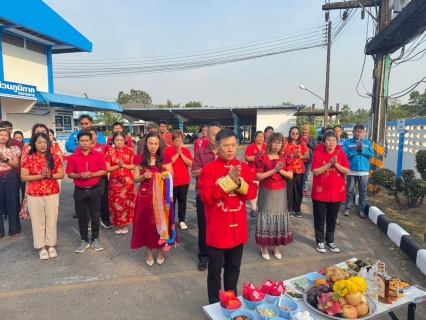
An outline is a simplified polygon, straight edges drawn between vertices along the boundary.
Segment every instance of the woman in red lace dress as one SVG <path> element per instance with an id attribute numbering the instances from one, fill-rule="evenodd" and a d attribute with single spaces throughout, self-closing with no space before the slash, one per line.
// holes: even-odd
<path id="1" fill-rule="evenodd" d="M 287 158 L 287 162 L 292 164 L 290 166 L 293 172 L 293 179 L 287 181 L 288 210 L 290 214 L 300 218 L 302 217 L 301 210 L 301 206 L 303 195 L 303 179 L 305 172 L 304 160 L 309 160 L 309 149 L 306 144 L 302 139 L 299 130 L 297 126 L 292 126 L 289 131 L 289 136 L 287 140 L 288 144 L 285 148 L 285 153 Z"/>
<path id="2" fill-rule="evenodd" d="M 172 161 L 170 156 L 164 155 L 164 151 L 160 148 L 160 136 L 156 133 L 152 132 L 147 135 L 145 147 L 142 155 L 135 156 L 134 162 L 135 166 L 134 175 L 134 181 L 140 184 L 136 201 L 135 216 L 131 244 L 131 249 L 138 249 L 143 247 L 147 247 L 147 254 L 146 263 L 151 267 L 154 263 L 153 249 L 157 249 L 157 264 L 164 264 L 163 244 L 159 244 L 160 237 L 158 232 L 154 210 L 154 174 L 166 171 L 173 175 Z M 169 234 L 171 234 L 171 228 L 175 229 L 175 225 L 169 225 Z"/>
<path id="3" fill-rule="evenodd" d="M 108 199 L 109 197 L 109 207 L 111 215 L 111 224 L 116 227 L 116 234 L 128 234 L 128 225 L 133 223 L 136 197 L 136 190 L 132 171 L 134 168 L 133 162 L 134 158 L 134 152 L 127 145 L 125 134 L 121 132 L 115 132 L 112 139 L 114 147 L 109 149 L 105 157 L 107 165 L 108 171 L 110 173 Z"/>

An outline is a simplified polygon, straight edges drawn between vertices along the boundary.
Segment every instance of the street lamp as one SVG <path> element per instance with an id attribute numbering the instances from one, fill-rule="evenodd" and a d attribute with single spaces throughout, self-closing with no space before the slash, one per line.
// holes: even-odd
<path id="1" fill-rule="evenodd" d="M 327 126 L 328 124 L 328 107 L 325 102 L 325 100 L 305 87 L 304 85 L 299 85 L 299 88 L 302 90 L 308 91 L 309 92 L 323 101 L 324 111 L 324 126 Z"/>

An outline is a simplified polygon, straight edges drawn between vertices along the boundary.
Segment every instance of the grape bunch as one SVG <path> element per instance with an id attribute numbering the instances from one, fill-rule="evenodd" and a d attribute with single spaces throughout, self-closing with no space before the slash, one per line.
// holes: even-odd
<path id="1" fill-rule="evenodd" d="M 316 308 L 317 308 L 318 302 L 318 298 L 321 297 L 322 293 L 326 293 L 333 292 L 333 284 L 326 285 L 324 284 L 317 287 L 313 286 L 308 289 L 307 294 L 307 302 L 312 306 Z"/>

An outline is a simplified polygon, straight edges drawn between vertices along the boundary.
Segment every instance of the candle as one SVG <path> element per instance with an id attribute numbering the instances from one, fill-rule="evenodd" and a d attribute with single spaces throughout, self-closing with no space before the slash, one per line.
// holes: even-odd
<path id="1" fill-rule="evenodd" d="M 90 171 L 88 169 L 88 162 L 86 160 L 86 172 Z"/>

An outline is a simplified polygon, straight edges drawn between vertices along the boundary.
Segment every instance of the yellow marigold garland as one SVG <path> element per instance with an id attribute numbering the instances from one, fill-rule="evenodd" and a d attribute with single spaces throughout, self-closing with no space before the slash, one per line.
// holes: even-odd
<path id="1" fill-rule="evenodd" d="M 367 285 L 366 280 L 360 277 L 353 277 L 348 280 L 341 280 L 335 283 L 333 287 L 333 291 L 335 292 L 339 292 L 341 290 L 340 296 L 343 297 L 348 294 L 354 294 L 358 292 L 358 291 L 362 293 L 363 294 L 365 294 L 367 290 Z"/>

